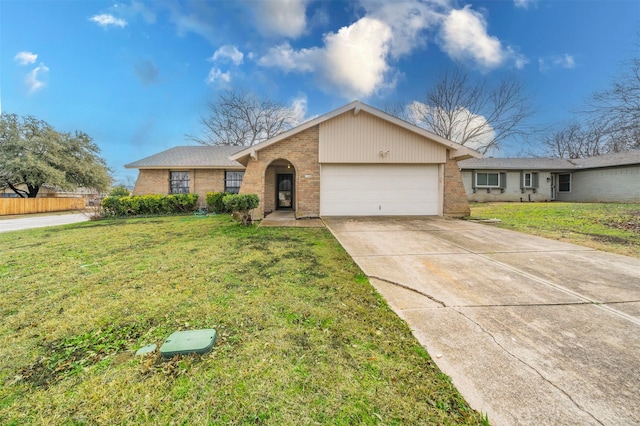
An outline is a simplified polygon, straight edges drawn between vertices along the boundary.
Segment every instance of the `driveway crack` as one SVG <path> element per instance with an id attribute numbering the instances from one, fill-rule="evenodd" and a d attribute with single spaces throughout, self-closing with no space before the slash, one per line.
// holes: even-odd
<path id="1" fill-rule="evenodd" d="M 443 307 L 447 307 L 447 305 L 442 301 L 428 294 L 416 289 L 398 282 L 394 281 L 384 278 L 372 275 L 369 275 L 369 278 L 371 278 L 385 282 L 402 288 L 418 294 L 427 298 L 439 304 Z"/>
<path id="2" fill-rule="evenodd" d="M 464 313 L 454 307 L 450 308 L 477 326 L 482 330 L 482 332 L 489 336 L 497 346 L 501 348 L 504 352 L 532 370 L 543 380 L 555 388 L 569 399 L 577 408 L 591 417 L 600 425 L 604 425 L 605 424 L 587 410 L 576 401 L 575 401 L 571 395 L 552 381 L 548 379 L 536 368 L 510 351 L 496 339 L 494 335 L 483 327 L 482 325 Z"/>

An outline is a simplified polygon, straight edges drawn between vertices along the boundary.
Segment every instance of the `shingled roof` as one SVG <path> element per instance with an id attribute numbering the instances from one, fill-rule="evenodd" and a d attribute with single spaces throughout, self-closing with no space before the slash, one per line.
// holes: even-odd
<path id="1" fill-rule="evenodd" d="M 125 165 L 125 168 L 150 169 L 165 168 L 244 168 L 244 166 L 236 161 L 229 159 L 229 156 L 245 148 L 241 146 L 178 146 Z"/>
<path id="2" fill-rule="evenodd" d="M 559 171 L 568 170 L 577 170 L 640 164 L 640 150 L 634 150 L 625 152 L 603 155 L 579 159 L 543 158 L 494 158 L 470 159 L 458 162 L 460 169 L 501 170 L 555 170 Z"/>

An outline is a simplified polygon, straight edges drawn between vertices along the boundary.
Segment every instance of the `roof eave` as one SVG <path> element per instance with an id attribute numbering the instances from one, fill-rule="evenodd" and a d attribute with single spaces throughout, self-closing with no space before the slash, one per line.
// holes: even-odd
<path id="1" fill-rule="evenodd" d="M 128 164 L 123 167 L 131 169 L 144 169 L 148 170 L 153 169 L 243 169 L 246 167 L 242 164 L 236 165 L 173 165 L 161 165 L 141 166 L 137 166 L 132 164 Z"/>

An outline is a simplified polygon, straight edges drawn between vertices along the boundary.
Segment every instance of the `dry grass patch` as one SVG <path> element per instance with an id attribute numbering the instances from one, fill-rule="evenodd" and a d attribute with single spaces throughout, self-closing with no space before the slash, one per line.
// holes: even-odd
<path id="1" fill-rule="evenodd" d="M 241 227 L 225 216 L 208 217 L 176 217 L 102 221 L 0 234 L 0 383 L 0 423 L 5 424 L 325 424 L 483 424 L 483 417 L 471 410 L 411 334 L 407 326 L 391 310 L 328 231 L 319 229 Z M 144 357 L 133 355 L 143 344 L 160 343 L 174 330 L 216 327 L 219 339 L 212 353 L 163 360 L 157 352 Z"/>

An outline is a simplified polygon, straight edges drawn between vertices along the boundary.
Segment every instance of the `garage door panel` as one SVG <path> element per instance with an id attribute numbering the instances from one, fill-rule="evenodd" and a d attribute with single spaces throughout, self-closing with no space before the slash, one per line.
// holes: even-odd
<path id="1" fill-rule="evenodd" d="M 321 216 L 339 215 L 435 215 L 439 214 L 438 165 L 338 165 L 331 164 L 321 166 Z"/>

